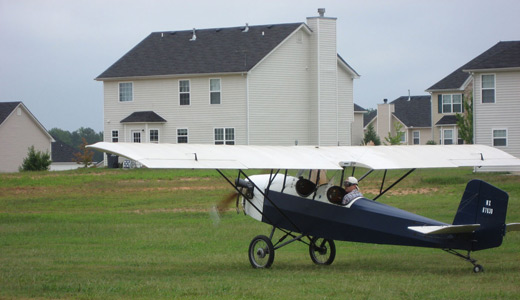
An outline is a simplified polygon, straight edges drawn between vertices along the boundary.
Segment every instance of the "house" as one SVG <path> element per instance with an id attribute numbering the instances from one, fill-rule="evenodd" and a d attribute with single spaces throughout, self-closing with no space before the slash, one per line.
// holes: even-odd
<path id="1" fill-rule="evenodd" d="M 378 104 L 376 113 L 365 115 L 364 128 L 366 130 L 371 123 L 383 143 L 385 143 L 385 138 L 391 133 L 394 137 L 396 134 L 396 127 L 400 126 L 400 130 L 403 134 L 401 140 L 401 144 L 410 145 L 425 145 L 431 139 L 431 111 L 430 96 L 402 96 L 389 103 L 385 98 L 384 103 Z"/>
<path id="2" fill-rule="evenodd" d="M 474 143 L 493 146 L 505 151 L 516 157 L 520 157 L 520 104 L 520 41 L 507 41 L 498 43 L 472 60 L 456 70 L 431 87 L 427 91 L 431 93 L 433 99 L 437 99 L 437 103 L 431 103 L 438 106 L 437 114 L 433 113 L 432 120 L 439 122 L 456 112 L 463 112 L 462 101 L 467 101 L 473 95 L 473 135 Z M 440 137 L 441 142 L 447 139 L 443 136 L 446 125 L 441 130 L 434 132 L 436 137 Z M 453 140 L 456 140 L 457 130 L 453 126 Z"/>
<path id="3" fill-rule="evenodd" d="M 103 82 L 104 94 L 104 123 L 105 141 L 118 142 L 235 144 L 256 145 L 351 145 L 351 127 L 354 120 L 353 103 L 353 80 L 359 76 L 336 51 L 336 18 L 324 17 L 324 9 L 320 9 L 318 17 L 308 17 L 306 23 L 295 23 L 221 28 L 158 32 L 152 33 L 95 79 Z"/>
<path id="4" fill-rule="evenodd" d="M 57 171 L 70 170 L 77 169 L 83 166 L 76 162 L 76 158 L 73 154 L 79 152 L 78 150 L 71 146 L 62 142 L 62 141 L 56 139 L 52 144 L 52 156 L 51 154 L 52 163 L 50 167 L 50 171 Z"/>
<path id="5" fill-rule="evenodd" d="M 359 145 L 363 145 L 364 133 L 364 116 L 366 112 L 367 114 L 367 110 L 360 106 L 356 104 L 354 104 L 354 121 L 352 127 L 352 143 L 350 143 L 354 146 Z"/>
<path id="6" fill-rule="evenodd" d="M 36 151 L 39 151 L 51 153 L 51 143 L 54 141 L 52 137 L 43 126 L 22 102 L 0 102 L 0 172 L 17 172 L 28 154 L 28 150 L 32 145 Z"/>

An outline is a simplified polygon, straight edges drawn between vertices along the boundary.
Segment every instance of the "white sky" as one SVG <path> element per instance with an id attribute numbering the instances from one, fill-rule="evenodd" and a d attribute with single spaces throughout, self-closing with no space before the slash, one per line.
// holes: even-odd
<path id="1" fill-rule="evenodd" d="M 317 7 L 326 7 L 325 17 L 337 17 L 337 51 L 362 77 L 354 82 L 354 102 L 366 108 L 374 108 L 385 98 L 392 100 L 405 95 L 427 95 L 426 89 L 453 71 L 500 41 L 520 40 L 520 0 L 350 0 L 328 1 L 293 0 L 265 0 L 261 1 L 209 0 L 125 0 L 0 0 L 0 101 L 22 101 L 48 130 L 55 127 L 72 131 L 82 127 L 90 127 L 97 131 L 103 131 L 103 84 L 93 80 L 149 34 L 158 31 L 182 30 L 242 26 L 247 22 L 252 25 L 305 22 L 307 17 L 318 16 Z"/>

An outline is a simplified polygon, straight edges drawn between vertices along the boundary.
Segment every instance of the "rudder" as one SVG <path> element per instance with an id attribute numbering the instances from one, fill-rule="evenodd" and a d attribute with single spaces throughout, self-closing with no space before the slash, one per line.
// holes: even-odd
<path id="1" fill-rule="evenodd" d="M 492 185 L 481 180 L 471 180 L 467 185 L 458 208 L 457 212 L 452 225 L 475 224 L 480 224 L 480 228 L 475 231 L 474 236 L 475 241 L 472 245 L 472 251 L 500 246 L 505 232 L 505 222 L 508 200 L 508 194 L 504 191 Z"/>

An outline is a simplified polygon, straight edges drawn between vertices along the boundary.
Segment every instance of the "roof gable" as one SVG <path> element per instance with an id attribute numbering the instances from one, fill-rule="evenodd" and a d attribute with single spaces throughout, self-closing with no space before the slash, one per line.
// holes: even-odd
<path id="1" fill-rule="evenodd" d="M 463 89 L 463 85 L 471 75 L 464 70 L 481 69 L 508 68 L 515 67 L 520 67 L 520 41 L 510 41 L 506 42 L 500 42 L 495 45 L 469 62 L 462 66 L 426 90 L 426 91 Z"/>
<path id="2" fill-rule="evenodd" d="M 22 103 L 23 102 L 0 102 L 0 125 L 7 119 L 18 105 Z"/>
<path id="3" fill-rule="evenodd" d="M 288 24 L 249 26 L 246 33 L 245 27 L 219 28 L 195 30 L 196 40 L 190 41 L 193 36 L 193 30 L 166 32 L 156 32 L 152 33 L 95 79 L 99 80 L 124 77 L 157 76 L 193 74 L 245 72 L 251 69 L 286 38 L 304 23 L 292 23 Z"/>

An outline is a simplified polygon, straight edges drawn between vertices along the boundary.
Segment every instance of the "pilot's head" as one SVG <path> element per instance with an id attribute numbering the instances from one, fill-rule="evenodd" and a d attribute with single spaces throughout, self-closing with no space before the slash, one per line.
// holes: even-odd
<path id="1" fill-rule="evenodd" d="M 358 180 L 354 177 L 348 177 L 347 180 L 344 181 L 345 190 L 348 192 L 349 192 L 357 188 L 358 184 Z"/>

